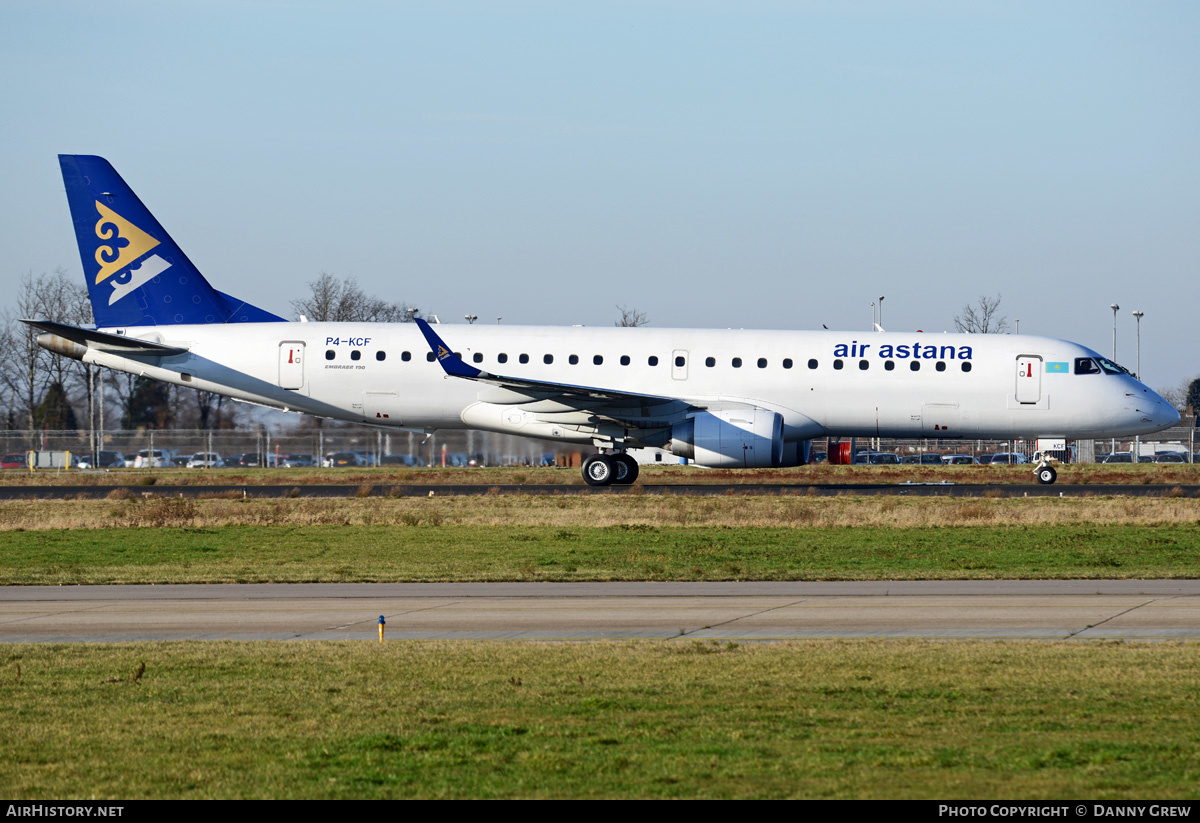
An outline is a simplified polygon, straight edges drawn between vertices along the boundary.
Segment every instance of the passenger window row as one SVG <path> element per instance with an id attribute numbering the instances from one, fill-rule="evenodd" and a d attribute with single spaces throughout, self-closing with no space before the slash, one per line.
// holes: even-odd
<path id="1" fill-rule="evenodd" d="M 920 371 L 922 367 L 921 360 L 914 359 L 909 362 L 909 370 L 915 372 Z M 859 359 L 857 363 L 858 370 L 867 371 L 870 367 L 871 361 L 867 359 Z M 886 371 L 895 371 L 896 365 L 894 360 L 889 359 L 882 362 Z M 935 364 L 936 371 L 943 372 L 947 370 L 947 361 L 938 360 Z M 972 363 L 968 361 L 961 361 L 961 371 L 965 373 L 972 371 Z M 835 359 L 832 366 L 836 370 L 841 370 L 845 368 L 845 361 L 841 359 Z M 818 368 L 818 363 L 815 359 L 811 359 L 808 364 L 809 368 L 814 369 Z"/>
<path id="2" fill-rule="evenodd" d="M 859 370 L 867 371 L 870 367 L 870 359 L 859 359 L 857 365 Z M 921 361 L 915 359 L 908 362 L 910 371 L 916 372 L 921 369 Z M 755 365 L 761 370 L 769 366 L 768 358 L 757 358 Z M 475 351 L 470 359 L 477 364 L 484 362 L 484 354 Z M 717 359 L 711 356 L 705 358 L 704 365 L 709 368 L 717 367 Z M 897 365 L 893 359 L 883 361 L 884 370 L 893 371 Z M 734 357 L 729 361 L 732 368 L 742 368 L 743 360 L 739 357 Z M 939 359 L 934 365 L 937 372 L 947 371 L 947 363 Z M 518 361 L 521 365 L 530 363 L 530 356 L 526 353 L 518 354 Z M 549 365 L 554 363 L 554 354 L 543 354 L 542 363 Z M 580 361 L 579 355 L 571 354 L 567 357 L 569 365 L 577 365 Z M 792 358 L 784 358 L 781 363 L 783 369 L 790 370 L 793 366 Z M 845 360 L 833 359 L 834 370 L 845 369 Z M 686 365 L 686 357 L 676 356 L 674 366 L 681 368 Z M 814 358 L 808 360 L 807 365 L 810 370 L 819 369 L 819 361 Z M 593 355 L 592 360 L 593 365 L 602 365 L 605 361 L 603 355 Z M 972 366 L 970 361 L 961 361 L 961 372 L 971 372 Z M 659 357 L 651 355 L 647 359 L 647 365 L 653 367 L 658 365 Z M 629 366 L 632 361 L 628 355 L 622 355 L 618 362 L 623 366 Z M 496 356 L 497 363 L 504 364 L 508 362 L 508 354 L 501 353 Z M 328 349 L 325 354 L 326 360 L 333 360 L 337 357 L 335 349 Z M 350 359 L 355 362 L 361 359 L 361 351 L 351 350 Z M 401 361 L 408 362 L 413 358 L 410 351 L 402 351 Z M 377 351 L 374 358 L 382 363 L 386 358 L 385 351 Z M 431 351 L 426 353 L 426 361 L 435 362 L 435 354 Z M 456 357 L 462 355 L 456 351 Z"/>

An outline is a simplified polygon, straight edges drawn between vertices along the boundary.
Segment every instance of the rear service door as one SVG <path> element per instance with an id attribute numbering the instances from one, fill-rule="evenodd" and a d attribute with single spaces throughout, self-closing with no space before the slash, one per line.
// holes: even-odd
<path id="1" fill-rule="evenodd" d="M 304 381 L 304 365 L 305 343 L 301 342 L 285 341 L 280 344 L 279 351 L 279 387 L 286 389 L 294 390 L 302 388 Z"/>

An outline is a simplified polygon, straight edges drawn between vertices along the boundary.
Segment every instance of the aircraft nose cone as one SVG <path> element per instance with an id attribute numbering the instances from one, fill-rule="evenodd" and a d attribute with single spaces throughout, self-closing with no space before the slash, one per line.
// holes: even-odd
<path id="1" fill-rule="evenodd" d="M 1172 427 L 1178 424 L 1181 419 L 1181 413 L 1165 400 L 1160 400 L 1158 413 L 1156 415 L 1156 422 L 1165 428 Z"/>

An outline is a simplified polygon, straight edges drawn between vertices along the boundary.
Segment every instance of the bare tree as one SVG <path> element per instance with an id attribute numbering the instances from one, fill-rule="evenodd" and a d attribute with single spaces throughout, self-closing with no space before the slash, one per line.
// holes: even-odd
<path id="1" fill-rule="evenodd" d="M 412 322 L 413 318 L 421 316 L 419 309 L 402 301 L 393 303 L 366 294 L 352 277 L 343 280 L 324 271 L 316 280 L 308 283 L 311 293 L 309 297 L 291 302 L 294 312 L 313 322 Z"/>
<path id="2" fill-rule="evenodd" d="M 1183 415 L 1188 414 L 1189 406 L 1192 410 L 1192 415 L 1200 411 L 1200 377 L 1183 380 L 1178 386 L 1158 389 L 1158 393 Z"/>
<path id="3" fill-rule="evenodd" d="M 959 315 L 955 316 L 954 321 L 956 328 L 959 332 L 984 334 L 989 333 L 1001 334 L 1008 331 L 1008 322 L 1006 317 L 999 314 L 999 308 L 1002 296 L 998 293 L 994 298 L 981 294 L 976 304 L 966 304 Z"/>
<path id="4" fill-rule="evenodd" d="M 66 396 L 70 382 L 85 373 L 81 363 L 41 348 L 36 341 L 37 332 L 19 321 L 23 319 L 49 319 L 75 324 L 91 322 L 91 313 L 85 290 L 82 285 L 73 284 L 64 270 L 58 268 L 53 275 L 41 274 L 35 278 L 31 272 L 22 278 L 15 309 L 6 309 L 0 316 L 0 380 L 10 405 L 9 419 L 31 430 L 40 428 L 44 421 L 40 417 L 44 396 L 49 387 L 55 386 L 59 405 L 68 402 Z"/>
<path id="5" fill-rule="evenodd" d="M 629 307 L 618 305 L 617 307 L 620 313 L 620 318 L 613 324 L 618 327 L 639 327 L 648 325 L 649 323 L 646 313 Z"/>

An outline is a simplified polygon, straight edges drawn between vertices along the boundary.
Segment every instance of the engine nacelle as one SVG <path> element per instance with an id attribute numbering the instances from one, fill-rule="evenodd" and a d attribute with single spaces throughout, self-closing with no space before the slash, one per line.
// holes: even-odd
<path id="1" fill-rule="evenodd" d="M 805 440 L 785 442 L 783 446 L 783 454 L 780 467 L 793 467 L 806 465 L 810 462 L 811 456 L 811 440 L 807 439 Z"/>
<path id="2" fill-rule="evenodd" d="M 674 454 L 686 458 L 701 466 L 712 468 L 767 468 L 780 466 L 783 461 L 783 419 L 780 414 L 762 409 L 748 409 L 700 413 L 672 427 L 669 450 Z"/>

